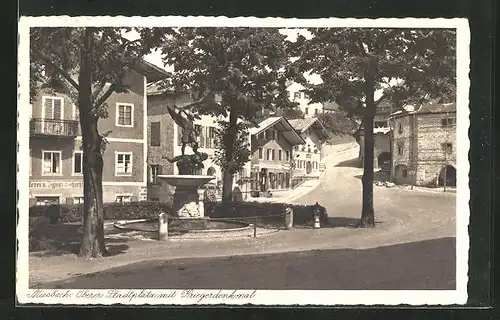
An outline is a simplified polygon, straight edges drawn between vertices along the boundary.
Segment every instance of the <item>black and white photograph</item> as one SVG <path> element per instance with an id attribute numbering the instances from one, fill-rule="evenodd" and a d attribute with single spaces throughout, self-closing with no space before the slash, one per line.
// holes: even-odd
<path id="1" fill-rule="evenodd" d="M 21 17 L 19 27 L 18 161 L 17 298 L 20 303 L 88 305 L 142 304 L 171 305 L 383 305 L 466 304 L 467 296 L 469 237 L 469 27 L 466 19 L 310 19 L 195 17 Z"/>

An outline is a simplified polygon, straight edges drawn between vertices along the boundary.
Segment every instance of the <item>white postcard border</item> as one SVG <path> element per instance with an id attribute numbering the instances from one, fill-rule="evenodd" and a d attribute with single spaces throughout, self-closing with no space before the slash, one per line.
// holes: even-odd
<path id="1" fill-rule="evenodd" d="M 456 290 L 275 290 L 239 290 L 235 293 L 231 290 L 193 290 L 200 298 L 182 298 L 183 293 L 187 295 L 186 290 L 148 290 L 148 295 L 142 290 L 115 290 L 122 297 L 116 298 L 109 297 L 109 290 L 45 290 L 29 289 L 28 217 L 29 191 L 29 115 L 28 108 L 18 108 L 18 167 L 17 178 L 18 200 L 18 215 L 17 238 L 18 242 L 16 284 L 17 303 L 91 305 L 130 304 L 189 305 L 193 304 L 264 305 L 397 305 L 401 304 L 416 305 L 435 305 L 466 304 L 467 297 L 469 237 L 468 233 L 470 192 L 469 191 L 469 166 L 468 153 L 470 144 L 468 136 L 469 120 L 469 80 L 470 58 L 469 54 L 470 36 L 468 20 L 462 18 L 446 19 L 395 18 L 391 19 L 342 19 L 334 18 L 312 19 L 296 19 L 241 17 L 237 18 L 219 17 L 181 17 L 177 16 L 159 17 L 112 17 L 108 16 L 90 17 L 53 16 L 49 17 L 21 17 L 19 23 L 18 106 L 29 106 L 29 28 L 36 26 L 151 26 L 205 26 L 218 27 L 231 26 L 296 28 L 321 27 L 457 28 L 457 142 L 457 169 L 456 232 L 457 259 L 456 264 Z M 221 294 L 231 295 L 244 294 L 249 298 L 221 298 Z M 95 295 L 89 299 L 88 294 Z M 48 297 L 42 297 L 46 292 Z"/>

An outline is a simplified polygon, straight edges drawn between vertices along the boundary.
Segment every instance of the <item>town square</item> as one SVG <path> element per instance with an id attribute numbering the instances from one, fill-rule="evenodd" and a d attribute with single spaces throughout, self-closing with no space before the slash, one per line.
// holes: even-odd
<path id="1" fill-rule="evenodd" d="M 65 27 L 26 23 L 23 61 L 26 71 L 19 106 L 26 123 L 18 127 L 27 137 L 20 145 L 25 211 L 19 222 L 27 236 L 19 245 L 25 249 L 23 269 L 27 273 L 23 284 L 35 301 L 46 301 L 51 294 L 63 295 L 64 290 L 80 290 L 70 297 L 97 304 L 105 299 L 124 301 L 185 297 L 191 303 L 230 300 L 251 301 L 267 290 L 388 290 L 463 293 L 464 256 L 458 242 L 465 228 L 468 171 L 467 104 L 460 99 L 464 86 L 456 66 L 466 62 L 459 54 L 458 27 L 416 24 L 403 27 L 335 25 L 309 27 L 285 23 L 261 28 L 257 19 L 248 26 L 191 25 L 100 27 L 85 24 Z"/>

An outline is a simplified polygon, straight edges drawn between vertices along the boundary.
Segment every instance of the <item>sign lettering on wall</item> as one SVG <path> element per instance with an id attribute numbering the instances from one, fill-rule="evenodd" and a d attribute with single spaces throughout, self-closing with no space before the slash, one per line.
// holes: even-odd
<path id="1" fill-rule="evenodd" d="M 83 181 L 33 181 L 29 183 L 29 188 L 34 188 L 53 189 L 58 189 L 79 188 L 83 188 Z"/>

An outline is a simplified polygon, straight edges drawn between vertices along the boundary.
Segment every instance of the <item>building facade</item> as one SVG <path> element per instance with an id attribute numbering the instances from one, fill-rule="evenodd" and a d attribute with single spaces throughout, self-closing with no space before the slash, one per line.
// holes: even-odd
<path id="1" fill-rule="evenodd" d="M 294 146 L 306 143 L 299 133 L 295 131 L 290 123 L 284 117 L 271 117 L 259 123 L 259 127 L 250 129 L 251 139 L 251 146 L 250 175 L 252 196 L 265 196 L 270 192 L 290 189 L 293 172 L 293 152 Z"/>
<path id="2" fill-rule="evenodd" d="M 394 182 L 400 184 L 413 184 L 419 186 L 456 186 L 456 104 L 442 104 L 430 103 L 412 112 L 396 112 L 391 117 L 394 130 L 392 144 L 393 154 L 391 175 Z"/>
<path id="3" fill-rule="evenodd" d="M 294 177 L 319 177 L 325 167 L 323 161 L 323 145 L 330 137 L 327 131 L 318 119 L 319 118 L 307 118 L 303 119 L 299 119 L 289 120 L 290 123 L 297 132 L 301 135 L 305 142 L 304 144 L 294 146 L 293 169 L 293 173 Z"/>
<path id="4" fill-rule="evenodd" d="M 305 93 L 300 91 L 306 89 L 300 83 L 290 82 L 286 89 L 288 93 L 290 101 L 297 103 L 299 108 L 303 113 L 305 118 L 314 117 L 323 112 L 323 103 L 317 103 L 309 104 L 310 100 Z"/>
<path id="5" fill-rule="evenodd" d="M 83 203 L 83 154 L 81 148 L 82 142 L 78 109 L 69 97 L 44 91 L 39 91 L 31 106 L 30 133 L 30 205 L 40 205 L 58 203 Z M 144 61 L 127 75 L 125 81 L 129 88 L 128 93 L 113 93 L 106 102 L 108 106 L 108 117 L 98 120 L 99 132 L 108 134 L 106 138 L 108 142 L 103 158 L 104 163 L 103 178 L 103 198 L 104 202 L 125 201 L 137 201 L 146 199 L 146 184 L 147 124 L 146 120 L 147 104 L 146 86 L 148 81 L 156 81 L 165 75 L 159 70 Z"/>
<path id="6" fill-rule="evenodd" d="M 147 158 L 148 166 L 148 175 L 147 196 L 149 200 L 167 202 L 171 200 L 175 189 L 157 176 L 178 174 L 178 167 L 162 157 L 172 158 L 182 153 L 181 146 L 182 129 L 174 121 L 168 112 L 167 105 L 174 105 L 180 108 L 194 101 L 189 92 L 179 93 L 167 92 L 159 89 L 153 83 L 148 90 L 148 107 L 147 120 L 149 142 Z M 218 148 L 215 133 L 218 126 L 218 121 L 224 119 L 206 115 L 202 115 L 199 119 L 195 119 L 194 123 L 195 129 L 198 133 L 198 150 L 208 154 L 208 159 L 203 162 L 204 168 L 197 174 L 213 176 L 214 178 L 207 187 L 220 195 L 223 171 L 215 162 L 215 153 Z M 242 170 L 235 175 L 233 182 L 236 186 L 241 179 L 249 174 L 250 162 Z M 191 153 L 189 146 L 185 152 Z"/>
<path id="7" fill-rule="evenodd" d="M 384 100 L 378 105 L 374 121 L 374 127 L 373 131 L 374 135 L 374 169 L 381 169 L 388 172 L 390 171 L 390 165 L 392 149 L 391 148 L 391 130 L 389 124 L 389 118 L 393 110 L 392 104 Z M 360 147 L 358 159 L 360 166 L 363 167 L 364 162 L 364 129 L 361 127 L 355 136 L 356 140 Z"/>

